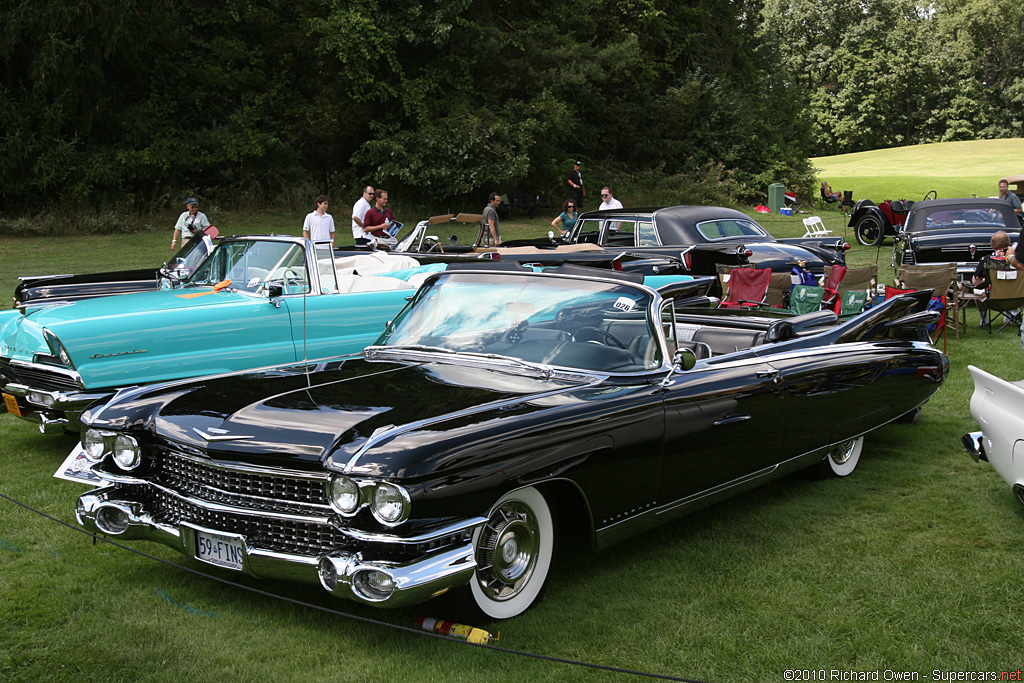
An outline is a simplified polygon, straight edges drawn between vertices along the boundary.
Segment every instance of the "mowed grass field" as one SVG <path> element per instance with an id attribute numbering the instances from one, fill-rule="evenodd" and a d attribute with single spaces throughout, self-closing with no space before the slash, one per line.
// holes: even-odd
<path id="1" fill-rule="evenodd" d="M 861 680 L 852 676 L 877 676 L 877 680 L 968 680 L 961 675 L 993 675 L 995 681 L 1024 667 L 1024 510 L 988 464 L 972 462 L 959 445 L 959 435 L 977 428 L 968 411 L 972 386 L 966 367 L 975 364 L 1010 379 L 1024 378 L 1024 359 L 1016 329 L 987 335 L 972 312 L 966 338 L 948 340 L 951 375 L 916 425 L 888 425 L 867 436 L 860 468 L 846 479 L 815 482 L 794 475 L 597 553 L 582 545 L 566 545 L 557 557 L 546 598 L 519 618 L 485 627 L 501 633 L 500 647 L 563 659 L 711 682 Z M 320 587 L 254 580 L 192 561 L 160 545 L 135 543 L 130 546 L 200 573 L 191 573 L 92 539 L 0 498 L 0 681 L 208 681 L 628 681 L 640 676 L 438 641 L 409 631 L 418 616 L 450 617 L 443 601 L 395 611 L 378 611 L 329 597 Z M 169 255 L 170 229 L 123 236 L 0 240 L 0 290 L 9 296 L 18 275 L 154 266 Z M 33 425 L 0 414 L 0 493 L 73 525 L 75 497 L 86 487 L 51 477 L 76 439 L 39 434 Z M 301 215 L 228 216 L 212 217 L 224 233 L 297 232 Z M 883 279 L 891 279 L 889 242 L 881 250 L 855 246 L 848 256 L 852 266 L 878 262 Z M 755 216 L 779 237 L 803 234 L 801 217 Z M 548 230 L 546 219 L 503 224 L 505 237 L 542 235 Z M 836 235 L 848 230 L 839 211 L 818 211 Z M 221 583 L 214 578 L 236 581 L 263 594 Z M 813 413 L 796 418 L 816 422 L 833 418 Z"/>
<path id="2" fill-rule="evenodd" d="M 878 202 L 888 199 L 920 199 L 934 189 L 940 197 L 994 196 L 998 193 L 997 182 L 1001 176 L 1024 174 L 1024 138 L 1009 139 L 950 142 L 812 158 L 811 162 L 818 170 L 819 180 L 827 180 L 835 192 L 852 191 L 854 200 L 866 198 Z"/>

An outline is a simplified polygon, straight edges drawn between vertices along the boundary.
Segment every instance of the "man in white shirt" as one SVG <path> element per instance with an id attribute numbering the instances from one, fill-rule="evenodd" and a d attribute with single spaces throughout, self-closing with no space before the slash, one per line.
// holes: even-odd
<path id="1" fill-rule="evenodd" d="M 333 244 L 335 229 L 333 217 L 326 212 L 329 205 L 328 198 L 322 194 L 316 198 L 316 210 L 307 215 L 303 224 L 303 237 L 315 241 L 330 240 Z"/>
<path id="2" fill-rule="evenodd" d="M 371 207 L 370 201 L 374 196 L 374 190 L 373 186 L 368 185 L 364 187 L 361 197 L 355 203 L 352 210 L 351 223 L 351 228 L 354 240 L 363 240 L 368 239 L 368 235 L 364 230 L 364 220 L 366 213 Z"/>
<path id="3" fill-rule="evenodd" d="M 606 186 L 602 188 L 601 192 L 602 202 L 599 207 L 599 210 L 622 209 L 623 205 L 620 201 L 613 197 L 610 188 Z"/>

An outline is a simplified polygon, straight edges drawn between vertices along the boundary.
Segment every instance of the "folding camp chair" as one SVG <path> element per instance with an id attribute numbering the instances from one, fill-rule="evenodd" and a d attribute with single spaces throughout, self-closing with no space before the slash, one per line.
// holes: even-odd
<path id="1" fill-rule="evenodd" d="M 996 268 L 989 268 L 989 274 L 991 286 L 986 296 L 979 304 L 986 313 L 986 325 L 988 332 L 992 332 L 992 321 L 999 316 L 1003 316 L 1003 323 L 997 331 L 1001 331 L 1004 327 L 1012 325 L 1021 326 L 1021 313 L 1020 309 L 1024 304 L 1024 273 L 1015 269 L 1007 270 Z"/>
<path id="2" fill-rule="evenodd" d="M 810 216 L 812 217 L 802 219 L 805 226 L 805 233 L 803 237 L 826 237 L 832 235 L 832 231 L 826 228 L 822 220 L 819 216 Z"/>
<path id="3" fill-rule="evenodd" d="M 765 299 L 765 304 L 770 307 L 779 308 L 787 308 L 787 301 L 792 285 L 790 274 L 785 272 L 772 272 L 769 287 Z"/>
<path id="4" fill-rule="evenodd" d="M 727 298 L 720 303 L 720 308 L 753 308 L 766 305 L 765 300 L 771 277 L 771 269 L 762 269 L 736 268 L 729 273 Z"/>
<path id="5" fill-rule="evenodd" d="M 801 314 L 813 312 L 821 310 L 822 306 L 822 300 L 825 293 L 825 288 L 807 285 L 796 285 L 793 289 L 790 298 L 790 309 L 797 314 Z"/>
<path id="6" fill-rule="evenodd" d="M 798 213 L 803 204 L 798 200 L 796 192 L 786 191 L 784 194 L 784 200 L 785 206 L 791 209 L 792 213 L 794 214 Z"/>
<path id="7" fill-rule="evenodd" d="M 961 325 L 960 314 L 959 287 L 955 286 L 957 276 L 955 263 L 929 265 L 906 265 L 900 267 L 897 276 L 897 282 L 901 287 L 915 290 L 926 289 L 933 289 L 933 296 L 942 298 L 945 315 L 948 319 L 943 326 L 943 333 L 946 334 L 946 327 L 951 325 L 958 340 L 966 331 L 965 326 Z"/>
<path id="8" fill-rule="evenodd" d="M 867 301 L 867 292 L 863 290 L 850 290 L 840 294 L 840 309 L 839 313 L 841 317 L 847 317 L 859 314 L 864 311 Z"/>
<path id="9" fill-rule="evenodd" d="M 843 191 L 843 198 L 840 203 L 840 207 L 843 213 L 846 214 L 848 209 L 852 209 L 855 205 L 855 203 L 852 198 L 853 191 Z"/>
<path id="10" fill-rule="evenodd" d="M 860 292 L 865 293 L 865 307 L 869 306 L 873 298 L 877 281 L 878 268 L 876 264 L 857 268 L 847 268 L 837 288 L 841 300 L 847 292 Z M 829 277 L 831 266 L 826 266 L 825 271 L 826 281 Z M 845 307 L 847 303 L 844 299 L 841 306 Z"/>
<path id="11" fill-rule="evenodd" d="M 844 277 L 847 270 L 845 266 L 841 265 L 834 265 L 829 268 L 822 286 L 825 291 L 822 301 L 822 308 L 832 310 L 838 314 L 840 311 L 839 286 Z"/>

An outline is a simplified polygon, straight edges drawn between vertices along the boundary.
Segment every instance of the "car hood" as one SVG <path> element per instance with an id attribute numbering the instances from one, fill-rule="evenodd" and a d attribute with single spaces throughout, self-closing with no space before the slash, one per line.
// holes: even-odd
<path id="1" fill-rule="evenodd" d="M 197 367 L 192 376 L 231 369 L 211 354 L 211 350 L 227 345 L 229 340 L 237 340 L 235 352 L 247 345 L 259 349 L 264 337 L 282 337 L 290 342 L 291 333 L 265 327 L 261 329 L 248 322 L 272 306 L 267 300 L 228 291 L 214 292 L 211 287 L 194 287 L 182 290 L 166 290 L 84 300 L 68 304 L 27 309 L 26 314 L 0 320 L 0 352 L 5 358 L 33 362 L 38 354 L 49 356 L 52 352 L 44 337 L 44 329 L 53 333 L 65 349 L 86 388 L 97 388 L 189 376 L 181 364 L 195 363 Z M 248 367 L 286 362 L 296 358 L 290 349 L 289 356 L 266 362 L 253 361 Z M 166 361 L 171 354 L 192 352 L 178 363 Z M 160 335 L 153 334 L 153 330 L 162 330 Z"/>
<path id="2" fill-rule="evenodd" d="M 328 468 L 366 476 L 412 476 L 413 471 L 428 467 L 436 471 L 438 459 L 498 448 L 513 426 L 539 419 L 540 414 L 555 407 L 585 401 L 580 392 L 594 391 L 600 378 L 550 379 L 514 373 L 503 367 L 467 367 L 451 363 L 414 363 L 371 361 L 355 358 L 329 362 L 317 368 L 307 365 L 226 376 L 130 392 L 98 411 L 92 426 L 124 427 L 143 423 L 162 438 L 202 452 L 215 460 L 300 469 Z"/>

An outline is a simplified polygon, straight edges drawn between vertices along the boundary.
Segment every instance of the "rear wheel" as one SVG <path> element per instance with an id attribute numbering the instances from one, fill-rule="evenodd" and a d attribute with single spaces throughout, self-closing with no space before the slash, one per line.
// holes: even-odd
<path id="1" fill-rule="evenodd" d="M 811 474 L 820 479 L 848 476 L 855 470 L 859 462 L 865 437 L 861 436 L 833 446 L 823 460 L 810 469 Z"/>
<path id="2" fill-rule="evenodd" d="M 869 214 L 861 217 L 857 222 L 855 226 L 855 235 L 857 240 L 861 245 L 870 246 L 877 246 L 881 244 L 884 239 L 884 229 L 880 221 L 877 216 Z"/>
<path id="3" fill-rule="evenodd" d="M 476 609 L 491 619 L 507 619 L 518 615 L 530 607 L 541 597 L 551 565 L 554 545 L 554 525 L 550 508 L 543 495 L 536 488 L 528 487 L 505 494 L 490 510 L 487 524 L 478 530 L 473 538 L 477 568 L 469 587 L 469 592 Z"/>

